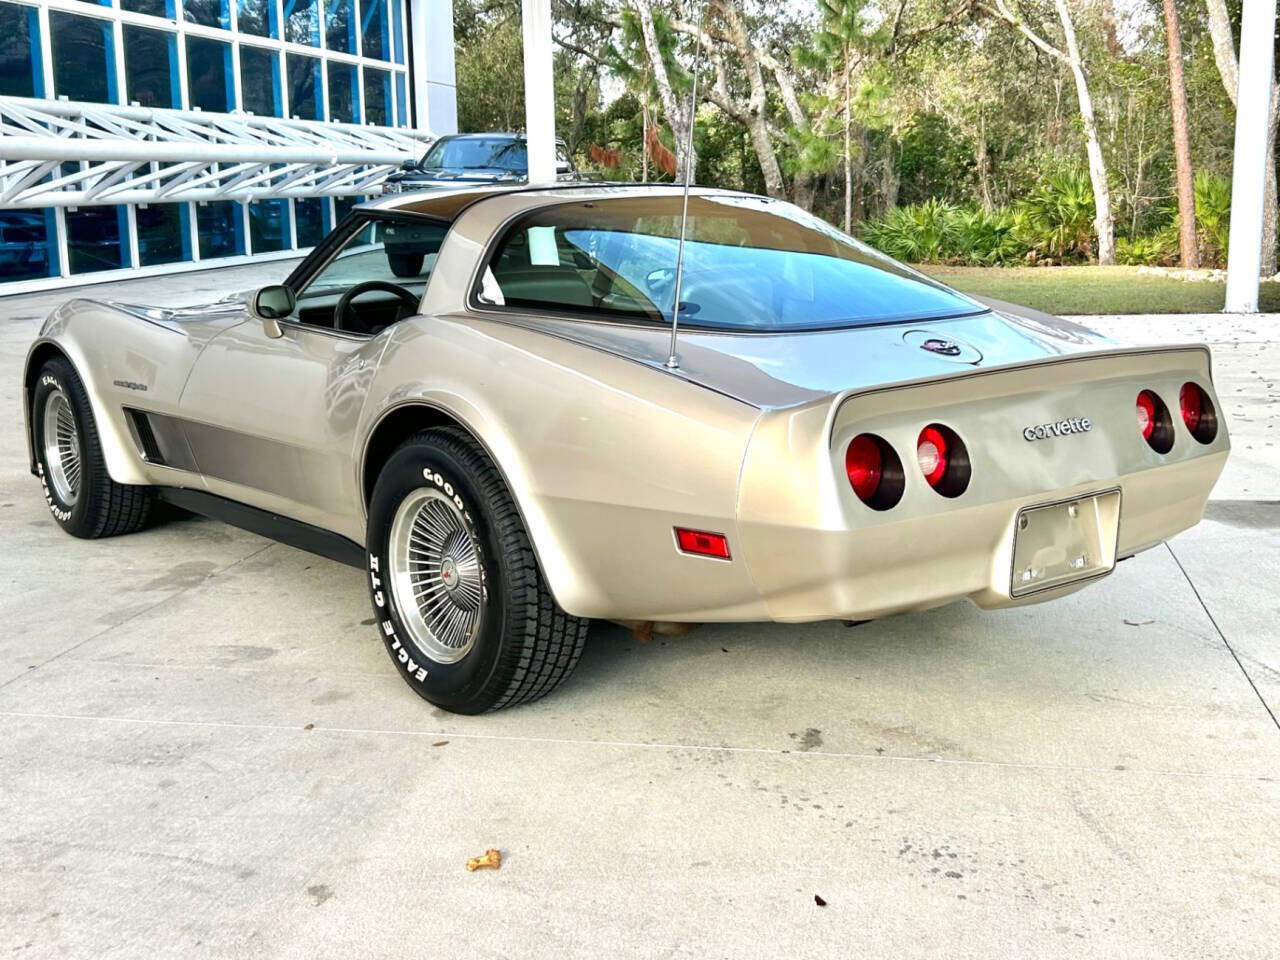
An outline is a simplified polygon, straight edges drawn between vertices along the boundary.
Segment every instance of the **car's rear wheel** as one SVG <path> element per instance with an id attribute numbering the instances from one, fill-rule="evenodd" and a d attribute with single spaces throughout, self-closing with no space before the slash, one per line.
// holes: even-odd
<path id="1" fill-rule="evenodd" d="M 130 533 L 145 525 L 151 506 L 150 492 L 147 487 L 115 483 L 108 474 L 96 425 L 84 386 L 68 361 L 56 357 L 45 364 L 38 374 L 31 407 L 31 425 L 37 468 L 51 513 L 61 528 L 78 537 L 93 538 Z"/>
<path id="2" fill-rule="evenodd" d="M 461 430 L 444 428 L 425 431 L 409 439 L 392 455 L 380 473 L 371 499 L 368 532 L 368 562 L 372 597 L 380 634 L 401 674 L 421 697 L 452 712 L 475 714 L 537 699 L 554 690 L 571 673 L 583 649 L 589 621 L 568 615 L 557 606 L 543 580 L 530 541 L 502 477 L 485 453 Z"/>
<path id="3" fill-rule="evenodd" d="M 409 277 L 415 277 L 420 274 L 424 261 L 424 255 L 420 253 L 394 253 L 388 252 L 386 255 L 390 269 L 395 276 L 404 278 Z"/>

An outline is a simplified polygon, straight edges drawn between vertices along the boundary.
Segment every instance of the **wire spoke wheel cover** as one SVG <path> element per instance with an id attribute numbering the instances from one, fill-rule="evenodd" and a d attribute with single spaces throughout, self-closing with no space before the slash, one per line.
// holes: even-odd
<path id="1" fill-rule="evenodd" d="M 74 414 L 69 399 L 62 389 L 54 389 L 47 396 L 44 407 L 42 438 L 45 462 L 48 468 L 49 480 L 58 498 L 68 507 L 75 505 L 80 490 L 82 462 L 79 434 Z"/>
<path id="2" fill-rule="evenodd" d="M 456 663 L 470 652 L 481 629 L 487 597 L 478 544 L 457 505 L 440 490 L 423 487 L 409 493 L 397 508 L 390 532 L 389 554 L 391 583 L 404 624 L 421 651 L 439 664 Z"/>

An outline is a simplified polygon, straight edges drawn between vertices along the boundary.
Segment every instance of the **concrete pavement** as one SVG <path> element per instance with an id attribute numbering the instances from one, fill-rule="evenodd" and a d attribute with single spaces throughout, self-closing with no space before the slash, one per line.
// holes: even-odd
<path id="1" fill-rule="evenodd" d="M 561 691 L 537 704 L 475 719 L 434 711 L 397 679 L 373 630 L 358 572 L 207 520 L 183 519 L 114 541 L 80 542 L 58 532 L 25 465 L 17 375 L 26 346 L 55 296 L 0 299 L 0 838 L 0 954 L 24 957 L 776 957 L 923 956 L 1272 957 L 1280 930 L 1280 576 L 1280 455 L 1275 448 L 1280 318 L 1106 318 L 1095 324 L 1129 339 L 1208 339 L 1236 450 L 1202 524 L 1090 589 L 1054 604 L 988 614 L 966 604 L 859 626 L 710 625 L 684 638 L 639 645 L 620 628 L 597 624 L 579 669 Z M 262 282 L 287 270 L 279 264 L 112 285 L 93 294 L 177 304 Z M 492 845 L 504 851 L 501 871 L 467 874 L 463 863 Z"/>

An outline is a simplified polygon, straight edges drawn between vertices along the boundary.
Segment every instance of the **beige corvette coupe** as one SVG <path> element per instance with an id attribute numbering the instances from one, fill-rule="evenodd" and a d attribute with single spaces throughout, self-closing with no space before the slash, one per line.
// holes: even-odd
<path id="1" fill-rule="evenodd" d="M 442 188 L 360 206 L 278 286 L 179 311 L 75 299 L 51 314 L 30 351 L 24 374 L 31 463 L 59 525 L 80 538 L 137 531 L 159 499 L 361 567 L 368 581 L 379 632 L 404 678 L 426 700 L 468 714 L 533 700 L 553 690 L 575 667 L 592 618 L 664 622 L 875 618 L 967 598 L 986 608 L 1052 600 L 1107 575 L 1121 561 L 1196 523 L 1230 449 L 1204 346 L 1126 349 L 1076 325 L 1005 305 L 979 303 L 894 262 L 783 201 L 695 187 L 689 200 L 682 280 L 675 278 L 683 201 L 678 187 L 598 186 Z M 680 283 L 678 338 L 671 334 Z"/>

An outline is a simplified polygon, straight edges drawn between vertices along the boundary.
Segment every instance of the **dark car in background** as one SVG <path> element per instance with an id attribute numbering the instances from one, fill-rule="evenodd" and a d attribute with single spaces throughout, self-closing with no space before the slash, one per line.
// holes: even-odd
<path id="1" fill-rule="evenodd" d="M 436 140 L 424 156 L 416 161 L 406 161 L 401 170 L 388 176 L 381 187 L 384 195 L 425 188 L 444 183 L 476 183 L 521 181 L 528 177 L 528 159 L 526 141 L 524 133 L 491 133 L 446 135 Z M 586 180 L 575 168 L 564 142 L 556 139 L 557 178 L 563 180 Z"/>

